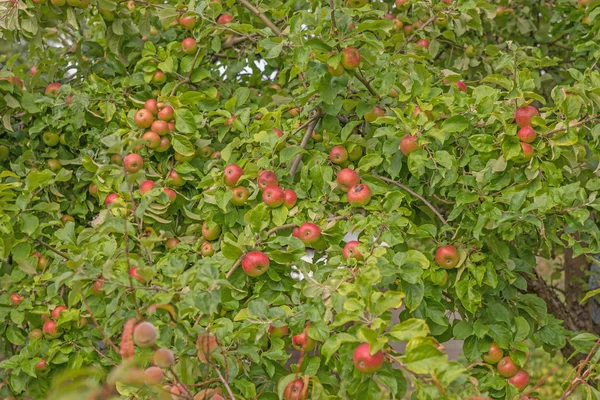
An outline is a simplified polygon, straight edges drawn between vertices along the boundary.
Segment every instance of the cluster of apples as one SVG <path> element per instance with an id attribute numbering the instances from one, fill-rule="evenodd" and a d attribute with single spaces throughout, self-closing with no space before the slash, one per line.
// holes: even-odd
<path id="1" fill-rule="evenodd" d="M 531 145 L 535 140 L 537 136 L 536 132 L 532 127 L 532 118 L 539 114 L 537 109 L 530 105 L 518 108 L 515 114 L 515 121 L 518 127 L 520 128 L 517 135 L 521 143 L 523 154 L 519 161 L 524 162 L 531 160 L 534 154 L 534 150 Z"/>
<path id="2" fill-rule="evenodd" d="M 338 77 L 343 75 L 347 71 L 351 71 L 359 67 L 361 58 L 360 53 L 358 49 L 353 47 L 347 47 L 341 51 L 340 62 L 335 68 L 328 64 L 328 70 L 331 75 Z"/>
<path id="3" fill-rule="evenodd" d="M 519 391 L 523 391 L 530 381 L 529 374 L 518 366 L 516 364 L 509 356 L 505 356 L 504 352 L 496 343 L 492 343 L 489 351 L 482 356 L 482 360 L 488 364 L 495 365 L 498 373 L 502 376 L 506 378 L 509 383 L 516 387 Z"/>
<path id="4" fill-rule="evenodd" d="M 143 134 L 142 138 L 145 142 L 146 147 L 157 152 L 165 152 L 170 148 L 171 144 L 168 134 L 175 131 L 175 123 L 173 120 L 174 114 L 174 110 L 170 105 L 166 105 L 159 103 L 154 99 L 148 99 L 145 103 L 143 108 L 135 112 L 134 121 L 139 128 L 146 129 L 150 128 L 150 130 Z M 176 152 L 175 157 L 177 161 L 182 161 L 186 158 Z"/>
<path id="5" fill-rule="evenodd" d="M 373 196 L 368 185 L 359 183 L 361 179 L 357 172 L 349 168 L 345 168 L 340 170 L 337 176 L 336 181 L 339 189 L 347 193 L 347 202 L 353 206 L 364 206 L 368 204 Z M 340 145 L 335 147 L 341 147 Z M 332 155 L 335 148 L 332 151 Z M 330 159 L 332 158 L 330 153 Z"/>

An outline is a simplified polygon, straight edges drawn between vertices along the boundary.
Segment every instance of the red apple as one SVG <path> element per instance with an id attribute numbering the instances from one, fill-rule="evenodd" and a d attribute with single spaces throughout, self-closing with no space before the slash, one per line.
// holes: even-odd
<path id="1" fill-rule="evenodd" d="M 214 256 L 214 248 L 212 243 L 210 242 L 204 242 L 201 247 L 201 254 L 205 257 L 211 257 L 213 254 Z"/>
<path id="2" fill-rule="evenodd" d="M 58 306 L 52 310 L 51 315 L 53 319 L 58 320 L 62 312 L 67 310 L 67 307 L 62 305 L 60 305 Z"/>
<path id="3" fill-rule="evenodd" d="M 144 321 L 137 324 L 134 329 L 133 336 L 133 340 L 136 345 L 143 348 L 149 347 L 153 346 L 158 338 L 158 332 L 153 324 L 149 322 Z"/>
<path id="4" fill-rule="evenodd" d="M 504 354 L 503 350 L 495 343 L 492 343 L 490 349 L 487 353 L 482 356 L 482 360 L 488 364 L 494 365 L 496 364 L 503 358 Z"/>
<path id="5" fill-rule="evenodd" d="M 287 188 L 284 192 L 284 203 L 283 203 L 288 209 L 294 207 L 297 201 L 297 197 L 296 193 L 292 190 Z"/>
<path id="6" fill-rule="evenodd" d="M 155 187 L 155 183 L 154 182 L 150 180 L 146 180 L 141 183 L 139 187 L 139 193 L 143 195 Z"/>
<path id="7" fill-rule="evenodd" d="M 363 260 L 363 255 L 358 251 L 357 247 L 359 246 L 360 242 L 356 241 L 351 241 L 347 243 L 346 244 L 343 249 L 343 255 L 346 260 L 350 258 L 354 258 L 357 260 Z"/>
<path id="8" fill-rule="evenodd" d="M 306 244 L 311 244 L 317 242 L 321 237 L 321 230 L 315 223 L 306 222 L 301 225 L 298 229 L 298 236 L 296 236 Z"/>
<path id="9" fill-rule="evenodd" d="M 302 333 L 292 336 L 292 346 L 298 350 L 304 349 L 307 352 L 312 351 L 317 343 L 311 338 L 310 338 L 307 332 L 307 328 L 305 328 Z"/>
<path id="10" fill-rule="evenodd" d="M 441 268 L 449 269 L 453 268 L 458 264 L 459 260 L 459 255 L 457 249 L 452 245 L 444 245 L 446 246 L 439 247 L 436 252 L 435 257 L 435 261 Z"/>
<path id="11" fill-rule="evenodd" d="M 163 121 L 167 121 L 167 122 L 172 120 L 174 116 L 174 109 L 170 106 L 165 106 L 159 111 L 157 115 L 158 119 Z"/>
<path id="12" fill-rule="evenodd" d="M 284 132 L 282 130 L 276 129 L 272 129 L 272 131 L 276 134 L 277 134 L 278 137 L 282 137 L 284 136 Z"/>
<path id="13" fill-rule="evenodd" d="M 155 149 L 159 147 L 160 145 L 161 138 L 160 137 L 157 133 L 152 131 L 147 131 L 142 137 L 142 139 L 146 142 L 146 146 L 151 149 Z"/>
<path id="14" fill-rule="evenodd" d="M 217 24 L 221 24 L 224 25 L 233 22 L 234 18 L 230 15 L 228 14 L 221 14 L 217 19 Z"/>
<path id="15" fill-rule="evenodd" d="M 158 85 L 164 84 L 166 81 L 166 75 L 161 71 L 156 71 L 152 78 L 151 82 Z"/>
<path id="16" fill-rule="evenodd" d="M 514 376 L 509 379 L 508 378 L 508 382 L 516 387 L 519 391 L 523 391 L 528 384 L 529 384 L 530 380 L 529 374 L 523 370 L 519 370 Z"/>
<path id="17" fill-rule="evenodd" d="M 128 154 L 124 159 L 124 167 L 127 172 L 132 173 L 137 173 L 143 166 L 143 158 L 138 154 Z"/>
<path id="18" fill-rule="evenodd" d="M 340 170 L 337 176 L 337 180 L 336 181 L 338 186 L 342 191 L 347 192 L 352 187 L 356 185 L 360 182 L 360 176 L 353 170 L 349 168 L 345 168 Z"/>
<path id="19" fill-rule="evenodd" d="M 184 54 L 189 54 L 187 55 L 195 54 L 197 50 L 197 44 L 195 39 L 191 37 L 190 37 L 183 39 L 181 43 L 181 48 Z"/>
<path id="20" fill-rule="evenodd" d="M 169 134 L 169 126 L 168 122 L 161 120 L 156 120 L 152 122 L 151 127 L 150 129 L 158 135 L 161 136 L 165 136 L 168 132 Z"/>
<path id="21" fill-rule="evenodd" d="M 269 269 L 269 265 L 270 263 L 268 257 L 262 252 L 254 250 L 256 251 L 251 251 L 245 254 L 242 260 L 242 268 L 247 275 L 253 277 L 257 277 L 261 275 Z"/>
<path id="22" fill-rule="evenodd" d="M 358 49 L 351 47 L 349 47 L 342 50 L 341 55 L 341 59 L 340 63 L 344 69 L 348 70 L 352 70 L 357 68 L 360 64 L 361 56 L 360 58 L 360 53 Z"/>
<path id="23" fill-rule="evenodd" d="M 44 334 L 50 337 L 57 335 L 58 331 L 58 329 L 56 325 L 56 322 L 51 320 L 47 320 L 43 325 L 43 326 L 42 330 Z"/>
<path id="24" fill-rule="evenodd" d="M 365 184 L 357 184 L 352 187 L 348 192 L 347 196 L 349 204 L 353 206 L 363 206 L 369 203 L 372 196 L 370 188 Z"/>
<path id="25" fill-rule="evenodd" d="M 92 183 L 91 183 L 88 188 L 89 193 L 95 196 L 96 195 L 98 194 L 98 188 L 96 184 Z"/>
<path id="26" fill-rule="evenodd" d="M 533 147 L 529 144 L 527 143 L 521 142 L 522 152 L 523 150 L 523 155 L 518 158 L 517 161 L 520 162 L 527 162 L 532 159 L 534 155 L 534 151 Z"/>
<path id="27" fill-rule="evenodd" d="M 175 201 L 177 196 L 176 192 L 173 190 L 169 188 L 163 188 L 163 193 L 165 193 L 169 199 L 169 200 L 171 203 Z"/>
<path id="28" fill-rule="evenodd" d="M 284 191 L 280 187 L 276 186 L 270 186 L 265 189 L 262 194 L 262 198 L 265 204 L 271 208 L 275 208 L 280 206 L 284 203 L 285 197 Z"/>
<path id="29" fill-rule="evenodd" d="M 43 357 L 40 361 L 35 364 L 34 368 L 38 371 L 43 371 L 47 369 L 47 365 L 45 357 L 44 359 Z"/>
<path id="30" fill-rule="evenodd" d="M 58 95 L 59 89 L 60 89 L 62 85 L 59 83 L 50 83 L 46 88 L 44 94 L 47 95 L 54 96 Z"/>
<path id="31" fill-rule="evenodd" d="M 538 111 L 534 106 L 528 105 L 529 106 L 522 107 L 517 110 L 515 114 L 515 119 L 517 126 L 521 128 L 525 126 L 531 126 L 532 118 L 538 115 Z"/>
<path id="32" fill-rule="evenodd" d="M 149 111 L 154 115 L 157 115 L 158 111 L 157 100 L 153 99 L 148 99 L 144 104 L 144 108 Z"/>
<path id="33" fill-rule="evenodd" d="M 216 240 L 219 236 L 221 232 L 221 227 L 218 225 L 213 223 L 209 228 L 207 221 L 204 221 L 202 225 L 202 229 L 201 229 L 203 237 L 207 240 L 210 241 Z"/>
<path id="34" fill-rule="evenodd" d="M 167 136 L 163 136 L 160 140 L 160 145 L 154 150 L 157 152 L 163 152 L 167 151 L 170 147 L 170 140 Z"/>
<path id="35" fill-rule="evenodd" d="M 466 93 L 467 91 L 467 87 L 465 83 L 461 80 L 454 83 L 455 86 L 458 90 Z"/>
<path id="36" fill-rule="evenodd" d="M 183 16 L 179 19 L 179 23 L 185 28 L 189 30 L 191 30 L 196 26 L 198 19 L 194 16 Z"/>
<path id="37" fill-rule="evenodd" d="M 249 196 L 248 190 L 245 187 L 239 186 L 237 187 L 232 188 L 232 194 L 231 203 L 235 205 L 236 206 L 243 206 L 246 202 Z"/>
<path id="38" fill-rule="evenodd" d="M 288 384 L 285 389 L 283 393 L 283 400 L 306 400 L 307 396 L 308 388 L 305 388 L 304 381 L 303 379 L 295 379 Z"/>
<path id="39" fill-rule="evenodd" d="M 520 368 L 515 364 L 509 356 L 506 356 L 500 360 L 497 365 L 497 370 L 500 375 L 506 378 L 512 377 L 516 375 Z"/>
<path id="40" fill-rule="evenodd" d="M 358 346 L 355 350 L 353 356 L 353 361 L 356 368 L 363 373 L 373 373 L 377 371 L 382 367 L 384 360 L 384 356 L 382 351 L 380 350 L 374 354 L 371 354 L 370 347 L 369 343 L 363 343 Z"/>
<path id="41" fill-rule="evenodd" d="M 165 241 L 165 247 L 170 250 L 171 249 L 175 248 L 180 242 L 177 238 L 170 238 Z"/>
<path id="42" fill-rule="evenodd" d="M 137 126 L 144 129 L 148 128 L 151 126 L 154 119 L 152 112 L 147 109 L 144 108 L 137 111 L 134 117 L 134 121 Z"/>
<path id="43" fill-rule="evenodd" d="M 171 170 L 168 175 L 167 178 L 167 183 L 173 186 L 179 187 L 185 185 L 185 181 L 175 170 Z"/>
<path id="44" fill-rule="evenodd" d="M 92 287 L 92 292 L 97 295 L 101 295 L 103 293 L 102 289 L 104 284 L 104 279 L 103 277 L 99 277 L 97 281 L 95 281 Z"/>
<path id="45" fill-rule="evenodd" d="M 265 170 L 264 170 L 260 172 L 258 176 L 257 183 L 260 189 L 264 191 L 267 187 L 274 186 L 278 186 L 278 179 L 275 173 L 271 171 Z"/>
<path id="46" fill-rule="evenodd" d="M 385 115 L 385 111 L 381 108 L 377 106 L 374 106 L 372 111 L 368 112 L 364 116 L 365 121 L 370 122 L 374 122 L 377 118 L 382 117 Z"/>
<path id="47" fill-rule="evenodd" d="M 107 206 L 111 204 L 116 201 L 119 197 L 119 195 L 115 193 L 110 193 L 106 198 L 104 204 Z"/>
<path id="48" fill-rule="evenodd" d="M 402 153 L 406 156 L 407 156 L 414 151 L 420 148 L 420 147 L 417 142 L 418 142 L 418 138 L 415 136 L 410 135 L 406 135 L 401 139 L 400 143 L 399 148 Z"/>
<path id="49" fill-rule="evenodd" d="M 529 126 L 525 126 L 521 128 L 520 129 L 517 135 L 521 142 L 527 143 L 529 144 L 535 141 L 537 135 L 536 134 L 535 130 Z"/>
<path id="50" fill-rule="evenodd" d="M 416 42 L 416 44 L 417 46 L 425 49 L 428 49 L 430 43 L 428 39 L 421 39 Z M 414 27 L 414 24 L 413 25 Z"/>
<path id="51" fill-rule="evenodd" d="M 226 166 L 224 170 L 224 181 L 226 185 L 232 187 L 236 186 L 240 178 L 244 173 L 242 168 L 235 164 L 231 164 Z"/>
<path id="52" fill-rule="evenodd" d="M 23 299 L 24 298 L 20 295 L 16 293 L 14 293 L 10 296 L 10 300 L 13 305 L 18 306 L 21 302 Z"/>
<path id="53" fill-rule="evenodd" d="M 337 164 L 341 164 L 347 161 L 348 159 L 348 153 L 346 149 L 342 146 L 337 145 L 333 147 L 330 152 L 329 158 L 332 163 Z"/>

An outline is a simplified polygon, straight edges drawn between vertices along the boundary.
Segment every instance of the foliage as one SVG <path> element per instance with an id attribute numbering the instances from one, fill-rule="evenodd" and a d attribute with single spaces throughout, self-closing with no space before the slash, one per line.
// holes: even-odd
<path id="1" fill-rule="evenodd" d="M 555 258 L 570 249 L 575 257 L 600 253 L 600 232 L 592 214 L 600 208 L 600 125 L 595 124 L 600 104 L 600 2 L 581 0 L 488 2 L 482 1 L 267 1 L 256 4 L 241 0 L 176 2 L 89 0 L 0 2 L 0 37 L 5 47 L 0 74 L 0 251 L 2 255 L 0 311 L 1 396 L 44 398 L 162 398 L 179 389 L 183 398 L 203 398 L 201 388 L 212 388 L 231 399 L 363 398 L 458 399 L 477 394 L 496 399 L 518 399 L 518 390 L 490 366 L 475 362 L 495 343 L 522 368 L 527 363 L 527 339 L 550 353 L 565 349 L 587 355 L 597 338 L 594 331 L 562 323 L 544 294 L 529 285 L 538 257 Z M 134 322 L 149 321 L 159 330 L 156 346 L 173 350 L 177 361 L 158 385 L 139 375 L 149 365 L 155 347 L 132 346 Z M 147 137 L 137 114 L 155 98 L 161 111 L 174 108 L 159 149 Z M 297 203 L 270 207 L 257 180 L 261 171 L 275 171 L 279 187 L 295 191 Z M 384 364 L 374 375 L 361 373 L 351 360 L 359 343 L 370 343 L 371 354 L 383 349 Z M 259 276 L 250 276 L 242 260 L 252 249 L 265 253 L 271 267 Z M 237 205 L 223 171 L 233 163 L 244 171 L 231 185 L 248 189 L 249 199 Z M 335 182 L 342 167 L 356 170 L 362 182 L 345 193 Z M 465 363 L 450 361 L 441 344 L 451 339 L 462 340 Z M 322 236 L 313 242 L 294 229 L 305 223 L 316 223 Z M 435 252 L 448 244 L 459 251 L 444 269 Z M 318 346 L 292 351 L 292 336 L 304 333 Z M 538 136 L 529 148 L 517 134 L 519 125 L 532 126 Z M 357 256 L 346 258 L 342 253 L 349 234 L 358 236 Z M 523 125 L 514 114 L 529 104 L 540 112 Z M 360 67 L 344 51 L 347 47 L 359 49 Z M 144 165 L 139 171 L 127 154 L 141 154 Z M 269 334 L 269 328 L 288 326 L 290 335 Z M 336 145 L 343 148 L 340 162 L 329 154 Z M 192 36 L 197 46 L 182 49 L 181 41 Z M 156 185 L 142 195 L 140 185 L 148 179 Z M 303 389 L 291 398 L 291 384 Z M 48 315 L 61 304 L 68 309 Z"/>

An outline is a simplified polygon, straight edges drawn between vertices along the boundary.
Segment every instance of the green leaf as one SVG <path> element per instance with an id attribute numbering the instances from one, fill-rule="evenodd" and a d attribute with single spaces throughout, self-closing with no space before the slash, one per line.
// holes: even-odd
<path id="1" fill-rule="evenodd" d="M 448 118 L 442 124 L 441 129 L 446 132 L 452 133 L 453 132 L 461 132 L 469 127 L 469 121 L 466 117 L 459 115 Z"/>
<path id="2" fill-rule="evenodd" d="M 186 109 L 175 109 L 175 116 L 176 128 L 178 132 L 185 133 L 193 133 L 197 130 L 195 121 L 194 116 L 190 110 Z"/>
<path id="3" fill-rule="evenodd" d="M 192 156 L 196 153 L 192 144 L 185 136 L 173 134 L 171 137 L 173 149 L 178 153 L 184 156 Z"/>
<path id="4" fill-rule="evenodd" d="M 429 329 L 425 321 L 420 319 L 415 318 L 411 318 L 393 326 L 388 333 L 396 339 L 400 341 L 407 341 L 419 337 L 425 337 L 429 335 Z"/>

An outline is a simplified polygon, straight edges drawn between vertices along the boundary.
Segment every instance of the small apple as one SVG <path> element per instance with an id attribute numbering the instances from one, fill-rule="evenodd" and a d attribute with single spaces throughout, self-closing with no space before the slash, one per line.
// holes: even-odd
<path id="1" fill-rule="evenodd" d="M 62 168 L 62 163 L 59 161 L 61 160 L 53 159 L 49 159 L 48 162 L 49 169 L 54 172 L 57 172 L 61 170 Z"/>
<path id="2" fill-rule="evenodd" d="M 395 4 L 397 8 L 400 8 L 407 4 L 408 4 L 409 0 L 395 0 Z"/>
<path id="3" fill-rule="evenodd" d="M 155 150 L 156 152 L 160 152 L 161 153 L 166 151 L 169 150 L 170 146 L 170 140 L 167 136 L 163 136 L 160 140 L 160 144 Z"/>
<path id="4" fill-rule="evenodd" d="M 176 247 L 180 242 L 177 238 L 170 238 L 165 241 L 165 248 L 169 249 L 170 250 Z"/>
<path id="5" fill-rule="evenodd" d="M 134 117 L 134 121 L 136 125 L 140 128 L 145 129 L 150 127 L 151 126 L 154 119 L 152 112 L 144 108 L 137 111 Z"/>
<path id="6" fill-rule="evenodd" d="M 232 187 L 236 186 L 240 178 L 244 173 L 243 169 L 235 164 L 230 164 L 224 168 L 223 174 L 224 176 L 224 181 L 226 185 Z"/>
<path id="7" fill-rule="evenodd" d="M 55 320 L 58 320 L 62 312 L 67 310 L 67 307 L 62 305 L 60 305 L 53 309 L 51 313 L 51 317 Z"/>
<path id="8" fill-rule="evenodd" d="M 97 295 L 101 295 L 103 294 L 103 290 L 102 289 L 104 285 L 104 279 L 103 277 L 99 277 L 98 280 L 95 281 L 92 287 L 92 292 Z"/>
<path id="9" fill-rule="evenodd" d="M 50 83 L 46 88 L 44 94 L 47 95 L 54 96 L 58 95 L 59 89 L 63 86 L 59 83 Z M 57 0 L 62 2 L 64 3 L 60 5 L 62 5 L 66 4 L 66 0 Z"/>
<path id="10" fill-rule="evenodd" d="M 408 35 L 412 33 L 413 27 L 411 24 L 405 24 L 403 28 L 405 35 Z"/>
<path id="11" fill-rule="evenodd" d="M 233 22 L 234 19 L 233 16 L 232 16 L 228 14 L 221 14 L 217 19 L 217 24 L 225 25 L 226 24 Z"/>
<path id="12" fill-rule="evenodd" d="M 44 334 L 41 329 L 35 328 L 37 329 L 33 329 L 29 332 L 28 337 L 31 339 L 40 339 L 42 338 Z"/>
<path id="13" fill-rule="evenodd" d="M 42 135 L 42 140 L 44 144 L 48 146 L 53 147 L 58 145 L 60 140 L 60 135 L 56 133 L 49 131 L 45 131 Z"/>
<path id="14" fill-rule="evenodd" d="M 405 135 L 401 140 L 400 142 L 399 149 L 405 156 L 407 156 L 414 151 L 420 148 L 420 147 L 417 142 L 418 142 L 418 138 L 415 136 L 409 135 Z"/>
<path id="15" fill-rule="evenodd" d="M 533 142 L 536 138 L 537 136 L 535 130 L 530 126 L 524 126 L 518 131 L 517 135 L 521 142 L 527 143 L 529 144 Z"/>
<path id="16" fill-rule="evenodd" d="M 127 172 L 132 173 L 137 173 L 143 166 L 143 158 L 138 154 L 128 154 L 124 159 L 124 167 Z"/>
<path id="17" fill-rule="evenodd" d="M 527 143 L 521 142 L 522 152 L 523 150 L 523 155 L 516 159 L 517 162 L 526 162 L 530 161 L 533 157 L 534 155 L 534 151 L 533 147 L 529 144 Z"/>
<path id="18" fill-rule="evenodd" d="M 265 170 L 264 170 L 259 173 L 258 177 L 257 182 L 258 185 L 261 190 L 265 190 L 267 187 L 274 186 L 278 186 L 278 179 L 275 173 L 271 171 Z"/>
<path id="19" fill-rule="evenodd" d="M 152 131 L 147 131 L 142 137 L 142 138 L 145 142 L 146 146 L 150 149 L 155 149 L 159 147 L 160 145 L 161 138 L 160 137 L 157 133 Z"/>
<path id="20" fill-rule="evenodd" d="M 305 387 L 304 380 L 302 379 L 295 379 L 288 384 L 284 390 L 283 395 L 283 400 L 307 400 L 308 387 Z M 366 1 L 368 0 L 347 0 L 350 2 Z"/>
<path id="21" fill-rule="evenodd" d="M 51 320 L 47 320 L 43 325 L 42 332 L 43 330 L 44 335 L 48 336 L 49 337 L 54 337 L 58 334 L 58 330 L 56 322 Z"/>
<path id="22" fill-rule="evenodd" d="M 37 268 L 41 270 L 45 270 L 48 264 L 48 259 L 44 256 L 42 256 L 38 253 L 36 252 L 32 254 L 32 256 L 37 258 L 38 259 L 37 264 Z"/>
<path id="23" fill-rule="evenodd" d="M 175 191 L 169 188 L 163 188 L 163 193 L 165 193 L 169 199 L 169 202 L 172 203 L 176 200 L 177 195 Z"/>
<path id="24" fill-rule="evenodd" d="M 17 293 L 13 293 L 10 297 L 10 300 L 13 305 L 17 306 L 22 302 L 23 298 L 23 296 L 22 296 Z"/>
<path id="25" fill-rule="evenodd" d="M 352 186 L 357 185 L 360 181 L 360 176 L 353 170 L 349 168 L 345 168 L 338 172 L 336 183 L 337 182 L 338 186 L 342 191 L 347 192 Z"/>
<path id="26" fill-rule="evenodd" d="M 508 382 L 517 388 L 520 392 L 524 390 L 527 385 L 529 384 L 530 380 L 529 374 L 523 370 L 519 370 L 514 376 L 509 379 L 508 378 Z"/>
<path id="27" fill-rule="evenodd" d="M 143 348 L 150 347 L 154 345 L 158 337 L 158 333 L 155 327 L 152 323 L 144 321 L 144 322 L 139 323 L 135 326 L 133 334 L 133 340 L 136 345 Z"/>
<path id="28" fill-rule="evenodd" d="M 430 43 L 428 39 L 419 39 L 416 43 L 417 46 L 426 49 L 428 49 Z M 413 26 L 415 25 L 414 23 Z"/>
<path id="29" fill-rule="evenodd" d="M 169 134 L 169 123 L 165 121 L 160 120 L 157 120 L 153 121 L 150 128 L 152 132 L 153 132 L 160 136 L 165 136 L 168 132 Z"/>
<path id="30" fill-rule="evenodd" d="M 98 193 L 98 188 L 96 184 L 92 183 L 91 183 L 88 188 L 89 193 L 92 195 L 96 196 Z"/>
<path id="31" fill-rule="evenodd" d="M 309 337 L 307 328 L 305 328 L 302 333 L 292 336 L 292 346 L 298 350 L 305 350 L 305 352 L 311 352 L 315 347 L 316 343 L 313 339 Z"/>
<path id="32" fill-rule="evenodd" d="M 185 185 L 185 181 L 175 170 L 171 170 L 168 175 L 167 178 L 167 183 L 170 185 L 178 187 Z"/>
<path id="33" fill-rule="evenodd" d="M 151 82 L 155 84 L 160 85 L 165 83 L 167 79 L 165 74 L 161 71 L 156 71 L 153 76 L 151 80 Z"/>
<path id="34" fill-rule="evenodd" d="M 159 110 L 158 108 L 157 101 L 158 100 L 152 99 L 147 99 L 144 104 L 144 108 L 149 111 L 155 116 L 156 116 Z"/>
<path id="35" fill-rule="evenodd" d="M 212 223 L 209 227 L 209 224 L 205 220 L 202 225 L 202 235 L 205 239 L 209 241 L 213 241 L 216 240 L 219 236 L 221 232 L 221 228 L 219 225 Z"/>
<path id="36" fill-rule="evenodd" d="M 157 116 L 159 120 L 163 121 L 167 121 L 167 122 L 172 120 L 174 116 L 174 109 L 170 106 L 165 106 L 158 112 Z"/>
<path id="37" fill-rule="evenodd" d="M 191 55 L 191 54 L 195 54 L 197 50 L 197 44 L 196 39 L 192 38 L 193 37 L 189 37 L 184 39 L 183 39 L 181 43 L 181 48 L 184 54 Z"/>
<path id="38" fill-rule="evenodd" d="M 161 368 L 169 368 L 174 365 L 175 361 L 175 357 L 172 351 L 168 349 L 161 348 L 156 350 L 153 357 L 153 363 L 157 366 Z"/>
<path id="39" fill-rule="evenodd" d="M 238 117 L 234 115 L 230 117 L 226 119 L 226 120 L 223 124 L 226 126 L 231 126 L 237 118 Z"/>
<path id="40" fill-rule="evenodd" d="M 297 201 L 297 197 L 296 192 L 290 189 L 286 189 L 284 192 L 284 202 L 283 204 L 289 209 L 294 207 Z"/>
<path id="41" fill-rule="evenodd" d="M 282 137 L 284 136 L 284 132 L 282 130 L 278 129 L 274 129 L 276 128 L 272 129 L 272 133 L 273 131 L 277 136 L 281 138 Z"/>
<path id="42" fill-rule="evenodd" d="M 107 206 L 108 206 L 115 202 L 119 197 L 119 195 L 115 193 L 110 193 L 106 198 L 104 203 L 106 207 Z"/>
<path id="43" fill-rule="evenodd" d="M 214 256 L 214 248 L 212 243 L 210 242 L 204 242 L 201 246 L 200 253 L 205 257 L 211 257 L 213 254 Z"/>
<path id="44" fill-rule="evenodd" d="M 298 229 L 296 238 L 297 237 L 306 244 L 311 244 L 317 242 L 321 237 L 321 229 L 317 225 L 313 223 L 308 222 L 302 224 Z"/>
<path id="45" fill-rule="evenodd" d="M 61 222 L 63 225 L 63 226 L 67 224 L 67 222 L 75 222 L 75 220 L 73 216 L 64 214 L 61 218 Z"/>
<path id="46" fill-rule="evenodd" d="M 123 157 L 120 155 L 122 154 L 113 154 L 110 158 L 111 162 L 119 166 L 122 166 L 123 164 Z"/>
<path id="47" fill-rule="evenodd" d="M 153 188 L 155 187 L 155 183 L 153 181 L 149 180 L 145 180 L 140 184 L 139 189 L 140 194 L 144 195 L 145 194 Z"/>
<path id="48" fill-rule="evenodd" d="M 490 349 L 487 353 L 482 356 L 482 360 L 488 364 L 493 365 L 497 364 L 503 357 L 504 356 L 504 352 L 496 343 L 492 343 Z"/>
<path id="49" fill-rule="evenodd" d="M 374 106 L 372 111 L 368 112 L 364 116 L 365 121 L 370 122 L 374 122 L 377 118 L 382 117 L 385 115 L 385 111 L 381 108 L 377 106 Z"/>
<path id="50" fill-rule="evenodd" d="M 468 45 L 465 49 L 465 54 L 467 57 L 471 57 L 475 56 L 475 49 L 473 45 Z"/>
<path id="51" fill-rule="evenodd" d="M 357 145 L 348 153 L 348 158 L 351 162 L 355 162 L 361 159 L 363 154 L 363 152 L 362 147 Z"/>
<path id="52" fill-rule="evenodd" d="M 452 245 L 446 245 L 438 248 L 435 255 L 435 262 L 441 267 L 447 269 L 455 268 L 459 261 L 459 255 L 457 249 Z"/>
<path id="53" fill-rule="evenodd" d="M 245 254 L 242 260 L 242 268 L 247 275 L 253 277 L 257 277 L 261 275 L 269 269 L 269 265 L 270 263 L 268 257 L 262 252 L 254 250 L 256 251 L 251 251 Z"/>
<path id="54" fill-rule="evenodd" d="M 467 87 L 465 83 L 461 80 L 454 83 L 454 84 L 457 89 L 458 90 L 466 93 L 467 91 Z"/>
<path id="55" fill-rule="evenodd" d="M 276 186 L 270 186 L 265 189 L 262 194 L 262 199 L 266 205 L 272 208 L 276 208 L 280 206 L 284 203 L 285 197 L 284 191 L 280 187 Z"/>
<path id="56" fill-rule="evenodd" d="M 184 16 L 179 19 L 180 26 L 181 25 L 188 30 L 192 30 L 196 25 L 198 20 L 198 18 L 194 16 Z"/>
<path id="57" fill-rule="evenodd" d="M 497 370 L 500 375 L 506 378 L 510 378 L 516 375 L 520 368 L 515 364 L 509 356 L 505 356 L 498 362 L 497 366 Z"/>
<path id="58" fill-rule="evenodd" d="M 360 53 L 358 49 L 351 47 L 349 47 L 342 50 L 341 55 L 341 59 L 340 64 L 347 70 L 352 70 L 357 68 L 360 64 L 361 56 L 360 58 Z"/>
<path id="59" fill-rule="evenodd" d="M 289 329 L 287 325 L 279 326 L 275 327 L 271 323 L 268 329 L 268 331 L 269 335 L 273 337 L 278 337 L 280 338 L 288 335 L 289 331 Z"/>
<path id="60" fill-rule="evenodd" d="M 34 368 L 38 371 L 43 371 L 47 369 L 47 365 L 45 357 L 44 359 L 43 357 L 40 361 L 35 364 Z"/>
<path id="61" fill-rule="evenodd" d="M 342 146 L 337 145 L 333 147 L 330 152 L 329 158 L 332 163 L 337 164 L 341 164 L 347 161 L 348 159 L 348 153 L 346 149 Z"/>
<path id="62" fill-rule="evenodd" d="M 163 378 L 164 378 L 164 374 L 161 368 L 154 366 L 152 366 L 144 370 L 144 382 L 148 385 L 156 385 L 162 382 Z"/>
<path id="63" fill-rule="evenodd" d="M 360 372 L 365 373 L 373 373 L 377 371 L 382 367 L 384 360 L 384 356 L 382 351 L 380 350 L 374 354 L 371 354 L 370 347 L 369 343 L 361 343 L 355 350 L 353 356 L 353 361 L 355 366 Z"/>
<path id="64" fill-rule="evenodd" d="M 243 206 L 246 202 L 249 196 L 248 190 L 244 187 L 243 186 L 240 186 L 232 188 L 232 192 L 231 203 L 236 206 Z"/>
<path id="65" fill-rule="evenodd" d="M 518 127 L 521 128 L 525 126 L 531 126 L 532 118 L 538 115 L 538 110 L 534 107 L 530 105 L 524 107 L 520 107 L 515 114 L 515 120 Z"/>
<path id="66" fill-rule="evenodd" d="M 360 243 L 361 242 L 355 241 L 351 241 L 347 243 L 346 244 L 343 249 L 343 255 L 346 260 L 350 258 L 354 258 L 357 260 L 363 260 L 363 255 L 358 251 L 358 247 Z"/>
<path id="67" fill-rule="evenodd" d="M 330 65 L 328 65 L 328 71 L 332 76 L 339 77 L 343 75 L 344 75 L 345 71 L 344 67 L 343 67 L 340 62 L 336 68 L 334 68 Z"/>
<path id="68" fill-rule="evenodd" d="M 357 184 L 352 187 L 348 192 L 347 196 L 349 204 L 353 206 L 363 206 L 369 203 L 372 196 L 370 188 L 365 184 Z"/>

